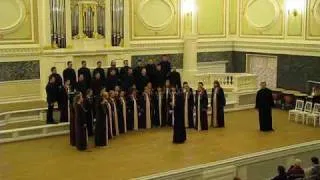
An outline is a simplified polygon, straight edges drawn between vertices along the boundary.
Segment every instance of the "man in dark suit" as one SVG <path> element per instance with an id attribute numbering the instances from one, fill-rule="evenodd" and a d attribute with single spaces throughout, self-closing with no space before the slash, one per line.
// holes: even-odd
<path id="1" fill-rule="evenodd" d="M 127 75 L 129 68 L 130 68 L 128 64 L 128 60 L 124 60 L 123 62 L 124 66 L 122 68 L 121 66 L 120 73 L 121 80 L 123 80 L 126 75 Z"/>
<path id="2" fill-rule="evenodd" d="M 111 62 L 111 66 L 112 67 L 108 68 L 107 73 L 107 77 L 110 76 L 111 72 L 114 70 L 116 74 L 114 75 L 119 76 L 119 71 L 117 67 L 116 66 L 116 61 L 112 60 Z"/>
<path id="3" fill-rule="evenodd" d="M 96 74 L 100 74 L 100 77 L 101 81 L 105 82 L 105 77 L 106 79 L 105 74 L 105 72 L 103 68 L 102 67 L 102 63 L 103 62 L 99 61 L 97 63 L 97 68 L 94 69 L 93 73 L 93 77 L 96 77 Z"/>
<path id="4" fill-rule="evenodd" d="M 260 131 L 273 131 L 272 124 L 272 108 L 274 105 L 273 97 L 272 95 L 272 91 L 266 87 L 266 82 L 261 82 L 260 84 L 261 88 L 258 92 L 256 98 L 256 107 L 254 108 L 258 109 L 259 113 L 259 119 L 260 127 Z"/>
<path id="5" fill-rule="evenodd" d="M 87 87 L 89 87 L 91 82 L 91 73 L 89 68 L 87 68 L 87 66 L 86 61 L 82 61 L 82 63 L 81 61 L 82 67 L 78 69 L 78 79 L 81 74 L 84 76 L 84 81 Z"/>
<path id="6" fill-rule="evenodd" d="M 67 62 L 67 67 L 63 72 L 63 79 L 65 83 L 68 80 L 70 80 L 70 83 L 71 89 L 74 89 L 75 86 L 77 81 L 75 70 L 72 67 L 72 62 L 70 61 Z"/>

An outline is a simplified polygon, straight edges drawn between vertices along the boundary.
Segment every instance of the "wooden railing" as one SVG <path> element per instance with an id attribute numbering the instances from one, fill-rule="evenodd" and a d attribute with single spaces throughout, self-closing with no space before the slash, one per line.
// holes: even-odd
<path id="1" fill-rule="evenodd" d="M 225 89 L 229 89 L 235 92 L 237 91 L 256 90 L 257 90 L 257 75 L 244 73 L 202 73 L 204 74 L 198 73 L 190 83 L 193 88 L 197 87 L 197 83 L 199 82 L 203 82 L 205 87 L 209 88 L 213 87 L 213 83 L 215 80 L 219 81 L 220 85 Z"/>

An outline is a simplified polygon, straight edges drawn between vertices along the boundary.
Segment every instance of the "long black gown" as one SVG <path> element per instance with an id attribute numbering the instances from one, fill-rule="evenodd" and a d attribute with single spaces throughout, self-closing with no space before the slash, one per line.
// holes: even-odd
<path id="1" fill-rule="evenodd" d="M 175 95 L 175 99 L 174 114 L 173 133 L 173 143 L 184 143 L 186 139 L 186 131 L 184 121 L 184 109 L 183 94 L 179 94 L 181 93 Z"/>
<path id="2" fill-rule="evenodd" d="M 85 111 L 81 104 L 75 104 L 75 126 L 76 142 L 76 146 L 78 150 L 85 150 L 87 147 L 87 133 L 86 122 L 86 118 Z"/>
<path id="3" fill-rule="evenodd" d="M 121 99 L 119 98 L 117 98 L 116 101 L 117 110 L 118 120 L 119 132 L 120 134 L 125 133 L 126 129 L 125 124 L 126 126 L 125 119 L 123 112 L 124 108 L 123 110 L 123 103 Z"/>
<path id="4" fill-rule="evenodd" d="M 68 99 L 69 101 L 68 93 L 68 89 L 67 87 L 63 87 L 60 95 L 60 104 L 59 108 L 60 114 L 60 122 L 68 122 Z"/>
<path id="5" fill-rule="evenodd" d="M 187 123 L 185 118 L 185 126 L 189 128 L 194 128 L 194 119 L 193 115 L 194 105 L 194 96 L 192 88 L 190 88 L 188 94 L 185 92 L 184 94 L 184 111 L 188 111 L 184 113 L 184 117 L 186 113 L 188 117 L 187 119 Z M 186 104 L 185 103 L 188 103 L 186 109 L 185 106 Z"/>
<path id="6" fill-rule="evenodd" d="M 109 123 L 108 111 L 107 106 L 106 104 L 101 104 L 99 101 L 99 103 L 96 107 L 96 117 L 95 136 L 95 145 L 98 146 L 107 146 L 108 144 L 108 139 L 107 137 L 109 133 L 108 123 Z"/>
<path id="7" fill-rule="evenodd" d="M 170 122 L 170 116 L 169 118 L 170 114 L 169 112 L 170 110 L 170 106 L 171 92 L 169 88 L 167 88 L 164 90 L 163 99 L 163 109 L 162 120 L 163 118 L 162 126 L 171 126 L 172 124 Z"/>
<path id="8" fill-rule="evenodd" d="M 147 122 L 148 121 L 147 114 L 148 113 L 147 110 L 147 98 L 149 99 L 150 107 L 150 114 L 149 114 L 151 119 L 150 120 L 150 121 L 152 120 L 151 113 L 151 100 L 150 96 L 145 93 L 143 93 L 143 94 L 139 99 L 139 124 L 138 122 L 139 126 L 137 127 L 144 129 L 149 129 L 151 125 L 151 122 Z"/>
<path id="9" fill-rule="evenodd" d="M 88 87 L 90 86 L 91 78 L 91 72 L 89 68 L 85 67 L 80 67 L 82 68 L 78 69 L 78 76 L 80 76 L 82 74 L 84 76 L 84 80 L 87 88 Z"/>
<path id="10" fill-rule="evenodd" d="M 73 90 L 76 84 L 76 74 L 74 69 L 70 68 L 66 68 L 63 72 L 63 79 L 65 83 L 67 80 L 70 80 L 70 85 Z"/>
<path id="11" fill-rule="evenodd" d="M 272 123 L 272 108 L 274 105 L 274 103 L 271 90 L 267 88 L 262 88 L 264 89 L 259 90 L 256 97 L 256 109 L 260 110 L 259 111 L 259 117 L 260 131 L 271 131 L 273 130 Z"/>
<path id="12" fill-rule="evenodd" d="M 156 91 L 154 94 L 152 99 L 153 99 L 154 116 L 153 117 L 154 123 L 153 125 L 157 127 L 162 126 L 163 126 L 163 106 L 164 108 L 163 104 L 164 104 L 163 100 L 163 96 L 161 92 L 160 93 Z"/>
<path id="13" fill-rule="evenodd" d="M 93 134 L 93 112 L 94 104 L 93 97 L 86 97 L 86 99 L 84 101 L 84 106 L 86 110 L 86 116 L 87 124 L 88 136 L 92 136 Z"/>
<path id="14" fill-rule="evenodd" d="M 198 130 L 208 130 L 208 117 L 207 113 L 208 105 L 208 98 L 207 93 L 208 92 L 204 91 L 199 95 L 199 90 L 198 92 L 197 90 L 195 99 L 196 109 L 196 119 L 195 128 Z M 198 123 L 199 121 L 200 123 L 200 124 Z M 200 120 L 199 118 L 200 116 Z"/>
<path id="15" fill-rule="evenodd" d="M 215 90 L 213 87 L 211 97 L 211 107 L 212 111 L 211 124 L 213 127 L 223 127 L 225 126 L 224 117 L 224 106 L 226 105 L 226 101 L 223 89 L 221 88 L 217 88 L 216 96 L 215 94 Z"/>

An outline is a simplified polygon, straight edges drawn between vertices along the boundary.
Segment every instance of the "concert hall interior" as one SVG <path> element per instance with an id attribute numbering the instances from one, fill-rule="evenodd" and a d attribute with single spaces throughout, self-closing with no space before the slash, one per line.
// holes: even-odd
<path id="1" fill-rule="evenodd" d="M 0 0 L 0 90 L 0 180 L 103 179 L 128 179 L 155 180 L 178 179 L 233 180 L 297 179 L 320 180 L 320 130 L 320 0 Z"/>

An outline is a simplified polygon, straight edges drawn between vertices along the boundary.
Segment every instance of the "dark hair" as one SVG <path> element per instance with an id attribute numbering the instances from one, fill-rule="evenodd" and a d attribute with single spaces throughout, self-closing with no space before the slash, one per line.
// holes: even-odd
<path id="1" fill-rule="evenodd" d="M 68 61 L 67 64 L 68 65 L 72 63 L 72 61 Z"/>
<path id="2" fill-rule="evenodd" d="M 312 157 L 311 160 L 313 164 L 319 164 L 319 159 L 316 157 Z"/>
<path id="3" fill-rule="evenodd" d="M 84 60 L 80 62 L 82 63 L 80 64 L 83 64 L 87 62 Z"/>
<path id="4" fill-rule="evenodd" d="M 56 67 L 51 67 L 51 72 L 54 70 L 56 70 Z"/>
<path id="5" fill-rule="evenodd" d="M 217 86 L 220 87 L 220 85 L 219 81 L 215 80 L 214 83 L 215 84 L 219 85 Z"/>
<path id="6" fill-rule="evenodd" d="M 278 166 L 277 168 L 279 176 L 280 175 L 286 174 L 286 170 L 284 166 Z"/>
<path id="7" fill-rule="evenodd" d="M 203 82 L 198 82 L 198 84 L 203 86 Z"/>
<path id="8" fill-rule="evenodd" d="M 185 81 L 184 83 L 183 81 L 183 85 L 187 84 L 189 83 Z"/>

